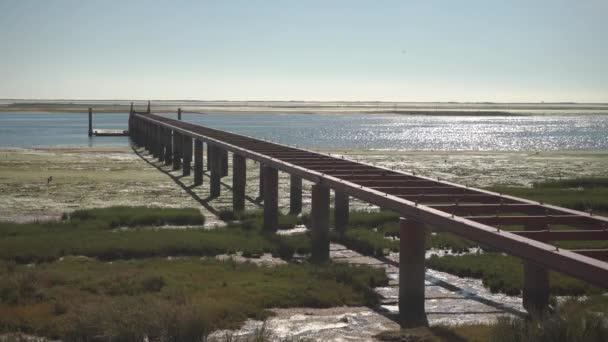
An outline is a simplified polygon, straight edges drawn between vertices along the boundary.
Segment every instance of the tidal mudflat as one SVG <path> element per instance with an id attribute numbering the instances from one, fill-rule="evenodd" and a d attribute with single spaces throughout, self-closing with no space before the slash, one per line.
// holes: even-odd
<path id="1" fill-rule="evenodd" d="M 90 148 L 8 149 L 0 150 L 0 220 L 27 221 L 57 218 L 64 212 L 81 208 L 104 207 L 114 205 L 149 205 L 169 207 L 200 207 L 208 219 L 205 226 L 212 227 L 223 222 L 213 218 L 212 214 L 231 207 L 230 176 L 223 178 L 224 188 L 220 197 L 210 202 L 207 176 L 202 187 L 192 188 L 192 177 L 180 177 L 181 173 L 148 158 L 144 151 L 139 156 L 130 148 Z M 519 153 L 503 152 L 406 152 L 394 151 L 333 150 L 324 152 L 387 167 L 445 180 L 481 187 L 503 185 L 530 186 L 533 182 L 580 177 L 606 176 L 608 168 L 608 154 L 589 152 L 580 153 L 568 152 Z M 257 209 L 261 207 L 255 202 L 259 194 L 259 165 L 248 160 L 247 194 L 249 198 L 246 209 Z M 288 175 L 280 173 L 280 207 L 288 209 L 289 179 Z M 303 203 L 305 212 L 310 208 L 310 184 L 304 182 Z M 369 205 L 353 201 L 354 209 L 374 209 Z"/>

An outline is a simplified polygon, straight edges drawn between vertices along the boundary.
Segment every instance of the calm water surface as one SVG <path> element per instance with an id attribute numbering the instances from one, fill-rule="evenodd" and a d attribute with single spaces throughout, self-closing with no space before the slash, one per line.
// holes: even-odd
<path id="1" fill-rule="evenodd" d="M 486 117 L 464 116 L 419 116 L 352 114 L 339 115 L 301 114 L 272 115 L 264 114 L 184 114 L 182 118 L 186 121 L 291 145 L 308 148 L 349 149 L 435 150 L 482 151 L 549 151 L 554 150 L 595 151 L 608 150 L 608 116 L 599 115 L 579 116 L 524 116 Z M 0 113 L 0 147 L 93 146 L 127 146 L 129 142 L 127 137 L 100 137 L 89 139 L 87 135 L 88 120 L 85 114 Z M 127 114 L 94 114 L 94 128 L 127 129 Z"/>

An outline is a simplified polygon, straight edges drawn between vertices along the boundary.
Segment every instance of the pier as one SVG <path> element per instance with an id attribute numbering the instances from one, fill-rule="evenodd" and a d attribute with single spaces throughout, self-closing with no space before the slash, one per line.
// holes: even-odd
<path id="1" fill-rule="evenodd" d="M 228 158 L 232 157 L 233 209 L 237 213 L 245 208 L 246 158 L 260 163 L 259 184 L 259 195 L 263 202 L 264 229 L 271 234 L 278 230 L 278 172 L 290 174 L 290 213 L 299 213 L 302 209 L 302 180 L 312 182 L 312 204 L 310 229 L 313 243 L 311 261 L 318 264 L 329 260 L 330 192 L 335 193 L 334 214 L 335 228 L 339 233 L 348 230 L 350 197 L 400 214 L 400 258 L 399 307 L 402 326 L 427 325 L 424 303 L 425 245 L 425 230 L 431 226 L 483 244 L 522 259 L 524 268 L 523 305 L 530 314 L 542 314 L 549 309 L 549 270 L 558 271 L 602 287 L 608 287 L 608 249 L 590 249 L 568 250 L 552 245 L 555 241 L 608 240 L 608 218 L 506 195 L 336 157 L 181 121 L 181 109 L 177 120 L 151 113 L 149 105 L 145 112 L 130 111 L 129 134 L 133 142 L 149 151 L 154 157 L 177 170 L 182 170 L 183 176 L 192 176 L 197 186 L 203 183 L 203 170 L 209 170 L 211 195 L 219 197 L 221 179 L 229 175 Z M 519 230 L 504 231 L 503 226 L 518 226 Z"/>

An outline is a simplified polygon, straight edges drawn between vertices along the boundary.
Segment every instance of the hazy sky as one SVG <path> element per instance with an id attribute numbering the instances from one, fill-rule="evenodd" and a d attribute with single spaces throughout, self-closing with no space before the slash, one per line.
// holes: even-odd
<path id="1" fill-rule="evenodd" d="M 218 1 L 0 0 L 0 98 L 150 99 L 305 100 L 492 101 L 557 101 L 608 102 L 608 1 L 540 1 L 412 1 L 370 0 Z"/>

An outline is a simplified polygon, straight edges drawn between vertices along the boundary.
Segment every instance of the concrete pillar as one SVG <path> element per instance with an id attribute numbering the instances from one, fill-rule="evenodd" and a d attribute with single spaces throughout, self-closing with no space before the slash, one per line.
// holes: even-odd
<path id="1" fill-rule="evenodd" d="M 211 146 L 211 150 L 210 161 L 211 165 L 210 190 L 210 197 L 214 198 L 220 196 L 221 190 L 221 179 L 220 172 L 221 174 L 219 159 L 218 161 L 219 156 L 220 158 L 218 148 L 215 146 Z"/>
<path id="2" fill-rule="evenodd" d="M 537 264 L 530 260 L 523 260 L 523 305 L 530 316 L 542 316 L 549 312 L 550 287 L 549 282 L 549 274 L 547 269 Z M 529 225 L 524 227 L 524 230 L 547 230 L 549 229 L 548 225 Z"/>
<path id="3" fill-rule="evenodd" d="M 342 235 L 344 234 L 348 226 L 349 218 L 349 195 L 343 192 L 339 191 L 335 191 L 335 206 L 334 215 L 335 229 Z"/>
<path id="4" fill-rule="evenodd" d="M 401 218 L 400 223 L 399 289 L 399 304 L 400 322 L 402 328 L 407 328 L 423 326 L 428 326 L 428 322 L 425 311 L 425 229 L 423 224 L 412 220 Z"/>
<path id="5" fill-rule="evenodd" d="M 179 120 L 181 121 L 182 119 L 182 112 L 181 108 L 178 108 L 178 113 L 177 111 L 178 119 Z"/>
<path id="6" fill-rule="evenodd" d="M 164 135 L 165 145 L 165 155 L 164 159 L 165 165 L 171 165 L 173 162 L 173 155 L 172 130 L 167 128 L 166 130 L 165 128 L 163 135 Z"/>
<path id="7" fill-rule="evenodd" d="M 224 177 L 228 175 L 228 151 L 223 149 L 222 148 L 220 153 L 221 171 L 221 177 Z"/>
<path id="8" fill-rule="evenodd" d="M 212 151 L 212 145 L 211 145 L 207 143 L 207 159 L 206 170 L 209 171 L 211 170 L 212 158 L 212 154 L 211 149 Z"/>
<path id="9" fill-rule="evenodd" d="M 302 179 L 298 176 L 292 174 L 290 177 L 290 214 L 299 214 L 302 210 Z"/>
<path id="10" fill-rule="evenodd" d="M 194 144 L 194 184 L 199 185 L 203 184 L 203 143 L 200 139 L 195 139 Z"/>
<path id="11" fill-rule="evenodd" d="M 92 116 L 92 108 L 88 108 L 88 136 L 91 137 L 93 136 Z"/>
<path id="12" fill-rule="evenodd" d="M 330 245 L 329 232 L 330 210 L 330 189 L 322 184 L 314 184 L 312 188 L 312 205 L 310 221 L 311 227 L 311 234 L 312 246 L 311 261 L 314 263 L 323 263 L 329 261 L 329 251 Z"/>
<path id="13" fill-rule="evenodd" d="M 193 147 L 192 137 L 184 135 L 182 139 L 183 144 L 182 147 L 183 154 L 182 155 L 183 160 L 182 173 L 183 176 L 189 176 L 191 173 L 191 168 L 193 149 L 192 151 Z"/>
<path id="14" fill-rule="evenodd" d="M 264 189 L 264 204 L 263 202 L 264 209 L 264 213 L 263 217 L 264 221 L 263 229 L 268 232 L 276 232 L 278 228 L 278 170 L 269 166 L 264 166 L 262 170 Z"/>
<path id="15" fill-rule="evenodd" d="M 182 137 L 181 136 L 178 132 L 174 131 L 172 136 L 173 140 L 173 170 L 177 170 L 181 169 L 182 166 L 181 161 L 181 152 L 182 154 L 181 147 L 182 143 L 181 142 Z"/>
<path id="16" fill-rule="evenodd" d="M 233 212 L 239 212 L 244 211 L 245 207 L 245 200 L 246 178 L 246 158 L 233 152 Z"/>
<path id="17" fill-rule="evenodd" d="M 263 178 L 264 170 L 264 165 L 261 163 L 259 163 L 259 198 L 263 198 L 264 196 L 264 176 Z"/>

